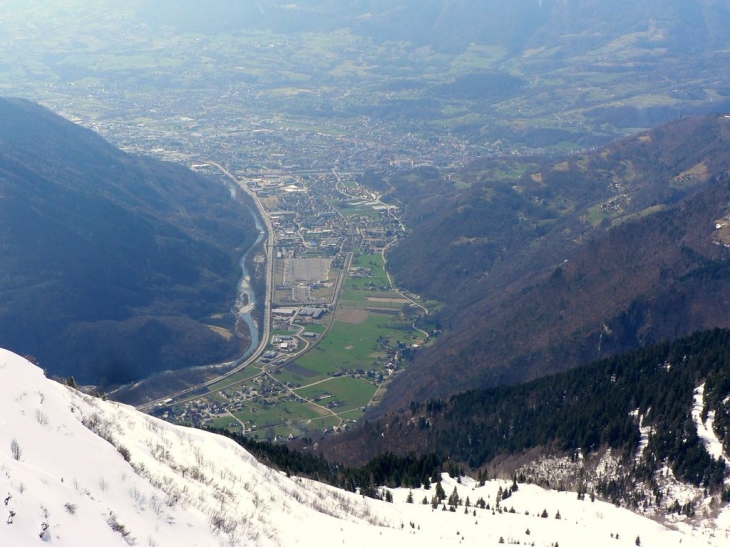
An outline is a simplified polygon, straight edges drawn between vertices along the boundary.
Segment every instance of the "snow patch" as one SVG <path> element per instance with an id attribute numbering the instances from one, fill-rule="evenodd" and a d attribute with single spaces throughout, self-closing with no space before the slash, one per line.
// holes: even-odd
<path id="1" fill-rule="evenodd" d="M 722 443 L 715 433 L 713 427 L 715 415 L 715 411 L 708 411 L 707 420 L 703 422 L 701 418 L 702 411 L 704 404 L 704 393 L 705 383 L 694 390 L 694 405 L 692 411 L 692 416 L 697 428 L 698 434 L 703 441 L 710 455 L 716 460 L 724 456 L 723 453 Z"/>
<path id="2" fill-rule="evenodd" d="M 639 408 L 629 413 L 632 417 L 638 417 L 639 421 L 640 440 L 635 457 L 635 463 L 639 464 L 649 443 L 649 436 L 653 429 L 649 426 L 644 426 L 643 423 L 644 415 L 639 415 Z M 650 409 L 646 411 L 648 413 Z"/>

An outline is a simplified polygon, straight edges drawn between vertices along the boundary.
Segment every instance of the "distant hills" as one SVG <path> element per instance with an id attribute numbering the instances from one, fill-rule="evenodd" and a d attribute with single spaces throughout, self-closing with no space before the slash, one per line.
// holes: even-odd
<path id="1" fill-rule="evenodd" d="M 364 0 L 353 2 L 307 0 L 295 3 L 223 1 L 204 6 L 191 0 L 163 0 L 155 3 L 136 2 L 134 15 L 141 25 L 218 36 L 222 33 L 260 33 L 282 42 L 302 40 L 307 44 L 314 36 L 349 35 L 372 45 L 373 57 L 362 57 L 360 62 L 368 66 L 364 76 L 329 69 L 319 73 L 314 62 L 301 64 L 315 85 L 329 86 L 333 81 L 350 88 L 362 86 L 369 94 L 356 102 L 339 101 L 320 112 L 356 115 L 397 123 L 411 122 L 449 133 L 492 150 L 511 145 L 529 150 L 547 147 L 571 149 L 604 144 L 614 139 L 688 114 L 705 114 L 729 108 L 728 67 L 730 4 L 727 0 L 564 1 L 556 0 L 398 0 L 391 2 Z M 390 59 L 388 43 L 406 54 Z"/>
<path id="2" fill-rule="evenodd" d="M 723 30 L 730 21 L 730 5 L 727 1 L 691 0 L 679 3 L 668 0 L 653 0 L 634 2 L 627 0 L 591 2 L 587 1 L 531 0 L 399 0 L 387 2 L 380 0 L 363 0 L 356 2 L 309 0 L 285 4 L 271 0 L 243 3 L 232 0 L 220 1 L 205 7 L 192 0 L 163 0 L 152 4 L 145 2 L 133 2 L 141 19 L 158 24 L 174 24 L 184 29 L 205 32 L 222 30 L 267 29 L 277 32 L 320 32 L 348 28 L 359 34 L 371 36 L 380 41 L 410 41 L 416 46 L 429 46 L 442 51 L 460 51 L 472 44 L 502 45 L 514 51 L 529 48 L 554 49 L 554 58 L 577 55 L 608 45 L 619 36 L 629 36 L 629 42 L 654 42 L 675 52 L 693 53 L 727 44 L 728 38 Z"/>
<path id="3" fill-rule="evenodd" d="M 645 0 L 641 2 L 578 0 L 429 0 L 359 1 L 311 0 L 292 2 L 222 0 L 206 4 L 189 0 L 132 1 L 108 0 L 92 9 L 78 1 L 64 8 L 46 0 L 38 0 L 32 5 L 10 2 L 5 22 L 14 30 L 33 22 L 11 42 L 17 49 L 3 70 L 12 93 L 27 93 L 58 110 L 78 104 L 44 96 L 38 81 L 62 86 L 64 95 L 75 96 L 84 85 L 101 86 L 90 96 L 94 106 L 68 108 L 87 121 L 108 108 L 118 119 L 158 110 L 159 103 L 144 106 L 132 96 L 143 98 L 150 85 L 179 95 L 181 102 L 168 104 L 169 114 L 188 115 L 203 108 L 221 88 L 251 86 L 262 100 L 249 105 L 266 117 L 283 115 L 335 122 L 368 119 L 388 123 L 396 137 L 409 133 L 426 139 L 458 138 L 475 147 L 471 153 L 561 151 L 595 146 L 678 117 L 727 109 L 730 103 L 728 66 L 730 6 L 726 0 Z M 120 105 L 108 92 L 119 85 L 132 93 Z M 246 96 L 226 95 L 226 103 L 236 104 Z M 30 64 L 38 64 L 38 75 L 25 72 Z M 131 33 L 124 41 L 107 39 Z"/>
<path id="4" fill-rule="evenodd" d="M 382 178 L 370 172 L 362 182 L 382 188 L 392 185 L 391 198 L 406 208 L 406 223 L 413 233 L 389 253 L 389 265 L 398 284 L 447 304 L 434 318 L 444 334 L 432 347 L 419 350 L 410 369 L 394 380 L 384 399 L 385 409 L 473 388 L 516 383 L 631 349 L 716 326 L 729 327 L 730 279 L 727 225 L 730 221 L 730 119 L 720 115 L 683 119 L 592 152 L 547 164 L 535 159 L 480 160 L 449 181 L 442 179 L 435 170 L 419 170 L 415 174 Z"/>
<path id="5" fill-rule="evenodd" d="M 138 379 L 158 370 L 205 364 L 235 355 L 243 340 L 220 334 L 235 327 L 230 311 L 241 272 L 239 260 L 256 235 L 253 218 L 246 205 L 231 198 L 229 190 L 221 183 L 203 178 L 180 166 L 122 153 L 94 134 L 32 103 L 15 99 L 0 100 L 0 344 L 17 352 L 34 356 L 52 375 L 74 375 L 79 382 L 117 383 Z"/>

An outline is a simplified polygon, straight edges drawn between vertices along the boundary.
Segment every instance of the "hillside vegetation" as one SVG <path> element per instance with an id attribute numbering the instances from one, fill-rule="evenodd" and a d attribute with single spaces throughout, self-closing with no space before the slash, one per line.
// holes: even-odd
<path id="1" fill-rule="evenodd" d="M 385 409 L 446 395 L 469 388 L 519 382 L 628 350 L 715 326 L 730 327 L 726 303 L 730 298 L 725 227 L 729 213 L 730 119 L 717 115 L 699 118 L 687 118 L 591 152 L 548 163 L 535 159 L 480 160 L 447 180 L 433 170 L 419 170 L 407 175 L 367 174 L 362 182 L 388 190 L 391 199 L 405 208 L 405 216 L 411 235 L 388 253 L 389 265 L 397 283 L 415 292 L 447 303 L 436 319 L 444 333 L 435 345 L 416 354 L 413 366 L 394 381 L 385 398 Z"/>
<path id="2" fill-rule="evenodd" d="M 229 191 L 221 182 L 203 179 L 182 167 L 122 153 L 95 135 L 34 104 L 20 100 L 0 100 L 0 344 L 21 353 L 33 355 L 52 375 L 74 375 L 79 382 L 121 382 L 139 379 L 157 370 L 204 364 L 236 354 L 240 343 L 238 337 L 225 338 L 211 329 L 210 325 L 232 329 L 235 323 L 229 311 L 235 300 L 242 252 L 254 241 L 254 221 L 246 205 L 231 198 Z"/>

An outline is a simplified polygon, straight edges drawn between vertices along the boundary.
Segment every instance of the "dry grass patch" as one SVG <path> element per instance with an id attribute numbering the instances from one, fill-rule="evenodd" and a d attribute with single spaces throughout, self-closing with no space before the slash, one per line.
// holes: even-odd
<path id="1" fill-rule="evenodd" d="M 337 316 L 337 321 L 353 324 L 360 324 L 366 321 L 369 317 L 369 311 L 365 310 L 357 309 L 349 309 L 339 313 Z"/>

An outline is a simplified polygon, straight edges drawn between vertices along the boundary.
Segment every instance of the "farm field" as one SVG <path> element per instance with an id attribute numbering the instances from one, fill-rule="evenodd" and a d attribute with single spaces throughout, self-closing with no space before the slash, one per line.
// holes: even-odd
<path id="1" fill-rule="evenodd" d="M 315 399 L 327 403 L 331 403 L 338 411 L 349 410 L 366 406 L 370 401 L 377 390 L 373 383 L 359 378 L 355 378 L 347 376 L 343 376 L 329 381 L 312 386 L 296 390 L 296 393 L 308 399 Z"/>

